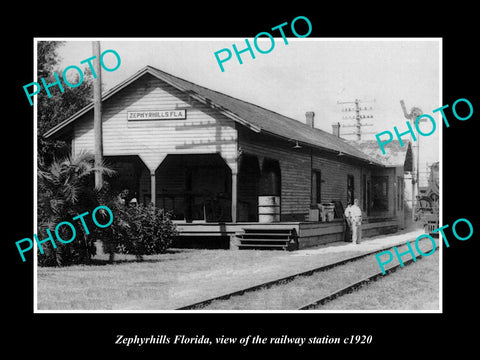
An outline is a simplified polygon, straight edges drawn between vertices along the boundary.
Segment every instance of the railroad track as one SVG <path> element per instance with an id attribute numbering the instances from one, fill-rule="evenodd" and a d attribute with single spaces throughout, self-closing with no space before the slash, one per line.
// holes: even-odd
<path id="1" fill-rule="evenodd" d="M 300 310 L 308 310 L 313 309 L 337 298 L 341 296 L 352 292 L 367 284 L 385 276 L 395 271 L 401 267 L 400 263 L 397 264 L 385 269 L 385 274 L 381 271 L 376 272 L 372 274 L 366 276 L 361 279 L 341 288 L 336 290 L 328 295 L 309 303 L 302 306 L 297 309 Z M 404 266 L 408 266 L 410 264 L 414 262 L 413 258 L 403 262 Z M 420 255 L 416 255 L 416 260 L 420 259 L 424 256 Z M 433 247 L 428 251 L 428 252 L 432 251 Z M 435 250 L 439 247 L 436 245 Z"/>
<path id="2" fill-rule="evenodd" d="M 326 271 L 349 263 L 354 262 L 387 250 L 393 249 L 395 245 L 383 248 L 351 257 L 329 264 L 312 269 L 287 276 L 232 292 L 220 296 L 214 297 L 185 306 L 176 309 L 179 310 L 192 310 L 205 308 L 215 301 L 222 301 L 227 300 L 233 297 L 241 296 L 247 293 L 265 290 L 275 286 L 286 284 L 293 281 L 298 278 L 307 277 L 311 276 L 317 273 Z M 303 305 L 297 310 L 308 310 L 324 304 L 338 297 L 351 292 L 358 288 L 387 275 L 397 270 L 400 264 L 388 267 L 385 271 L 385 275 L 380 271 L 371 274 L 351 283 L 332 292 L 328 295 Z M 403 261 L 405 267 L 413 261 L 413 258 Z M 415 259 L 421 259 L 422 255 L 417 255 Z"/>

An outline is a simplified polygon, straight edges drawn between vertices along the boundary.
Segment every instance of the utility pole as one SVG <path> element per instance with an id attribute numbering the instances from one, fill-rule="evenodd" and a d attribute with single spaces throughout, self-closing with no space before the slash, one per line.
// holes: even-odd
<path id="1" fill-rule="evenodd" d="M 100 48 L 100 42 L 95 40 L 92 44 L 93 55 L 97 57 L 94 63 L 94 69 L 97 76 L 94 80 L 93 85 L 94 118 L 94 153 L 95 159 L 94 165 L 98 168 L 95 172 L 95 188 L 100 189 L 103 185 L 103 178 L 101 170 L 99 170 L 103 162 L 103 142 L 102 119 L 101 84 Z"/>
<path id="2" fill-rule="evenodd" d="M 343 125 L 342 123 L 342 127 L 352 127 L 356 128 L 354 132 L 345 133 L 341 135 L 356 135 L 356 140 L 361 140 L 362 130 L 362 126 L 371 126 L 374 124 L 365 124 L 361 122 L 362 119 L 369 118 L 373 118 L 373 115 L 369 115 L 363 114 L 360 112 L 373 109 L 371 106 L 367 108 L 367 106 L 361 106 L 361 103 L 370 102 L 375 102 L 375 100 L 364 101 L 357 99 L 354 101 L 341 102 L 337 101 L 337 104 L 353 104 L 353 107 L 350 106 L 342 108 L 342 112 L 354 112 L 354 115 L 345 115 L 342 117 L 344 120 L 349 119 L 357 120 L 355 124 L 351 124 Z M 365 134 L 370 132 L 362 132 Z"/>

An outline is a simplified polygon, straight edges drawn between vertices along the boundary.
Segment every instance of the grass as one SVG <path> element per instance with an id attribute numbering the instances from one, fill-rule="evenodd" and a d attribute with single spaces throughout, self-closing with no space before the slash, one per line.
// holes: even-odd
<path id="1" fill-rule="evenodd" d="M 159 255 L 145 256 L 144 261 L 138 262 L 131 256 L 118 256 L 115 263 L 109 264 L 102 258 L 96 260 L 97 265 L 81 265 L 62 268 L 37 268 L 38 309 L 81 310 L 137 309 L 146 308 L 161 310 L 175 308 L 179 300 L 189 301 L 221 291 L 225 286 L 225 282 L 252 270 L 256 263 L 266 263 L 285 254 L 280 252 L 252 251 L 233 252 L 226 250 L 198 250 L 178 249 Z"/>
<path id="2" fill-rule="evenodd" d="M 240 251 L 220 250 L 172 249 L 165 254 L 146 256 L 142 262 L 137 262 L 134 256 L 117 255 L 115 263 L 107 264 L 108 255 L 96 255 L 94 265 L 80 265 L 62 268 L 37 268 L 37 309 L 42 310 L 166 310 L 173 309 L 260 283 L 327 264 L 358 253 L 372 250 L 372 242 L 357 246 L 340 243 L 292 252 L 244 250 Z M 396 236 L 407 241 L 407 233 Z M 380 238 L 383 245 L 387 239 Z"/>
<path id="3" fill-rule="evenodd" d="M 439 255 L 437 250 L 435 253 L 418 261 L 396 271 L 388 276 L 368 285 L 363 287 L 356 292 L 347 294 L 328 303 L 323 306 L 318 308 L 318 310 L 336 310 L 340 309 L 347 310 L 389 310 L 393 309 L 400 310 L 439 310 Z"/>
<path id="4" fill-rule="evenodd" d="M 379 271 L 379 266 L 373 255 L 368 257 L 340 266 L 324 272 L 319 272 L 309 276 L 300 277 L 290 282 L 238 296 L 225 300 L 217 300 L 202 309 L 209 310 L 295 310 L 357 281 L 367 275 Z M 334 306 L 330 305 L 318 308 L 318 310 L 330 309 L 345 310 L 396 310 L 401 309 L 416 310 L 420 308 L 433 310 L 438 309 L 438 256 L 436 261 L 430 262 L 431 266 L 427 269 L 429 277 L 425 277 L 424 271 L 415 272 L 415 269 L 391 279 L 391 274 L 380 281 L 384 286 L 372 284 L 362 289 L 362 293 L 353 300 L 342 296 Z M 425 240 L 420 243 L 420 247 L 424 252 L 431 248 L 430 242 Z M 376 301 L 364 304 L 364 299 L 367 295 Z M 407 251 L 406 245 L 397 247 L 400 253 Z M 409 260 L 410 256 L 402 256 L 403 261 Z M 428 299 L 426 305 L 423 299 Z M 427 261 L 426 258 L 419 261 Z"/>

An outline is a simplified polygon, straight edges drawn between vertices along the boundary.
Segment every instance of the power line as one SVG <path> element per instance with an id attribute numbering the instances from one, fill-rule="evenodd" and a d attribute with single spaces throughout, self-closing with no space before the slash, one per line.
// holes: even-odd
<path id="1" fill-rule="evenodd" d="M 356 131 L 348 133 L 344 133 L 341 135 L 356 135 L 357 140 L 361 140 L 362 131 L 362 127 L 367 126 L 374 126 L 370 123 L 362 123 L 362 119 L 369 119 L 374 117 L 370 114 L 364 114 L 361 112 L 366 111 L 373 110 L 373 106 L 362 106 L 363 103 L 368 103 L 375 102 L 375 99 L 371 100 L 362 100 L 356 99 L 353 101 L 349 101 L 343 102 L 337 101 L 337 104 L 349 104 L 354 105 L 342 108 L 342 112 L 355 112 L 351 115 L 345 115 L 342 117 L 345 121 L 351 119 L 357 121 L 353 124 L 341 124 L 341 127 L 354 127 Z M 370 132 L 363 132 L 363 134 L 372 133 Z"/>

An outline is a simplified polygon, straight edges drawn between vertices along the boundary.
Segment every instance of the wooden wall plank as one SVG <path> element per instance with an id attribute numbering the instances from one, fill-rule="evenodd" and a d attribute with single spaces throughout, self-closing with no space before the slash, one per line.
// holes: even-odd
<path id="1" fill-rule="evenodd" d="M 278 160 L 281 168 L 281 208 L 282 220 L 295 220 L 302 221 L 308 212 L 311 199 L 311 169 L 320 170 L 322 179 L 321 190 L 321 202 L 329 202 L 333 200 L 340 200 L 345 208 L 347 203 L 347 175 L 354 175 L 354 197 L 359 200 L 359 205 L 363 210 L 363 196 L 362 175 L 366 174 L 368 181 L 372 175 L 371 167 L 331 153 L 305 147 L 294 149 L 295 143 L 270 136 L 251 132 L 237 124 L 240 149 L 246 153 L 258 155 L 261 159 L 265 157 Z M 376 174 L 388 174 L 393 187 L 393 173 L 390 169 L 376 168 Z M 393 205 L 388 211 L 375 215 L 393 216 Z M 393 191 L 389 191 L 389 195 L 393 197 Z"/>
<path id="2" fill-rule="evenodd" d="M 149 169 L 155 170 L 167 154 L 195 154 L 220 153 L 232 170 L 236 172 L 236 160 L 237 150 L 236 146 L 237 134 L 234 121 L 220 114 L 215 110 L 206 105 L 192 101 L 184 94 L 173 87 L 147 74 L 104 102 L 103 107 L 104 156 L 125 155 L 139 155 Z M 92 114 L 87 114 L 75 124 L 73 146 L 76 152 L 93 149 L 93 118 Z M 165 120 L 127 121 L 127 111 L 160 110 L 173 110 L 175 109 L 186 109 L 188 117 L 184 120 Z"/>

